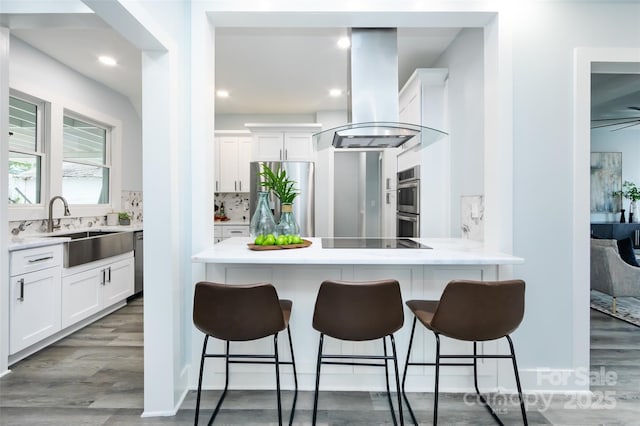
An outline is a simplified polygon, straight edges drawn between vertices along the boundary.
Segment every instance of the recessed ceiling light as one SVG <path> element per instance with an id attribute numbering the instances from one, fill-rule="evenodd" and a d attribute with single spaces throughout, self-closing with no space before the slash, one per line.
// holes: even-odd
<path id="1" fill-rule="evenodd" d="M 98 60 L 103 64 L 109 66 L 115 66 L 117 65 L 117 61 L 112 57 L 104 55 L 100 56 L 99 56 Z"/>
<path id="2" fill-rule="evenodd" d="M 229 96 L 229 92 L 226 90 L 217 90 L 216 95 L 220 98 L 228 98 Z"/>
<path id="3" fill-rule="evenodd" d="M 342 90 L 338 89 L 332 89 L 329 91 L 329 95 L 332 97 L 338 97 L 342 95 Z"/>
<path id="4" fill-rule="evenodd" d="M 338 47 L 342 48 L 343 49 L 348 49 L 351 45 L 350 38 L 348 37 L 343 37 L 339 39 L 337 43 Z"/>

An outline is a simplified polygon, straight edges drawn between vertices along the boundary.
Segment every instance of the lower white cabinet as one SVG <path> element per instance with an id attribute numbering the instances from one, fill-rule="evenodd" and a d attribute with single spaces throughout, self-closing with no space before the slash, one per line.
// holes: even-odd
<path id="1" fill-rule="evenodd" d="M 61 277 L 61 267 L 56 267 L 11 277 L 10 282 L 10 354 L 14 354 L 27 347 L 61 330 L 61 317 L 60 313 L 61 297 L 60 281 Z"/>
<path id="2" fill-rule="evenodd" d="M 222 241 L 225 239 L 233 237 L 246 237 L 250 236 L 250 231 L 249 224 L 221 224 L 216 223 L 214 226 L 214 244 Z"/>
<path id="3" fill-rule="evenodd" d="M 60 245 L 49 246 L 18 250 L 10 252 L 9 323 L 9 354 L 14 354 L 35 343 L 56 333 L 61 330 L 61 276 L 63 253 Z"/>
<path id="4" fill-rule="evenodd" d="M 102 261 L 94 262 L 76 267 L 65 269 L 62 279 L 62 328 L 67 327 L 100 311 L 114 304 L 123 300 L 134 293 L 134 261 L 133 252 Z"/>

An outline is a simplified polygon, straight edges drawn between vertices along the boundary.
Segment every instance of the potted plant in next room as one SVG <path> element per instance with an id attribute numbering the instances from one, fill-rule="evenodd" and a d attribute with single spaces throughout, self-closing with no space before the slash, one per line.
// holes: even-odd
<path id="1" fill-rule="evenodd" d="M 636 185 L 636 184 L 630 181 L 625 181 L 622 186 L 622 189 L 619 191 L 615 191 L 613 195 L 622 197 L 630 200 L 629 211 L 629 223 L 633 222 L 636 223 L 640 221 L 640 220 L 637 202 L 640 201 L 640 189 Z M 621 223 L 623 220 L 623 213 L 621 217 Z M 624 208 L 622 211 L 624 212 Z"/>
<path id="2" fill-rule="evenodd" d="M 127 212 L 120 212 L 119 214 L 118 212 L 119 224 L 122 225 L 130 225 L 130 221 L 131 217 Z"/>
<path id="3" fill-rule="evenodd" d="M 293 202 L 299 193 L 295 186 L 296 182 L 288 178 L 285 170 L 281 168 L 274 171 L 265 164 L 263 164 L 263 170 L 259 175 L 265 179 L 260 184 L 266 189 L 274 193 L 281 203 L 281 214 L 279 222 L 276 228 L 280 241 L 277 243 L 289 244 L 302 242 L 299 233 L 299 226 L 296 221 L 293 212 Z"/>

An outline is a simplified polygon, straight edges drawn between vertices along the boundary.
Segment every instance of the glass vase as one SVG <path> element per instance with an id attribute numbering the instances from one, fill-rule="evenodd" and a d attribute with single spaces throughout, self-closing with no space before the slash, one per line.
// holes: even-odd
<path id="1" fill-rule="evenodd" d="M 639 216 L 640 212 L 638 210 L 638 205 L 637 201 L 632 201 L 630 202 L 629 213 L 629 223 L 638 223 L 640 220 Z"/>
<path id="2" fill-rule="evenodd" d="M 269 201 L 269 192 L 259 192 L 257 205 L 250 222 L 250 236 L 254 238 L 260 235 L 267 235 L 272 234 L 277 237 L 277 233 L 275 220 L 271 211 Z"/>
<path id="3" fill-rule="evenodd" d="M 277 231 L 278 235 L 292 235 L 299 236 L 300 230 L 294 215 L 293 211 L 292 204 L 282 204 L 281 209 L 280 221 L 277 226 Z"/>

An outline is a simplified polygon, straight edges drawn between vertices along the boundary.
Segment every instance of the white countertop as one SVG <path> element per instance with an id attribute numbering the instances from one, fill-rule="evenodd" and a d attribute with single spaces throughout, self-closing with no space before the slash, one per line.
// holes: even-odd
<path id="1" fill-rule="evenodd" d="M 198 263 L 274 264 L 379 264 L 390 265 L 394 264 L 415 265 L 494 265 L 519 264 L 524 262 L 523 258 L 485 249 L 482 243 L 463 239 L 440 239 L 420 238 L 415 240 L 433 249 L 322 249 L 321 238 L 304 238 L 312 242 L 311 246 L 305 248 L 257 251 L 251 250 L 246 245 L 253 242 L 253 238 L 243 237 L 234 237 L 225 240 L 192 256 L 192 261 Z"/>
<path id="2" fill-rule="evenodd" d="M 239 225 L 244 225 L 249 226 L 251 221 L 247 220 L 244 221 L 240 220 L 229 220 L 227 221 L 214 221 L 214 226 L 218 226 L 220 225 L 224 226 Z"/>
<path id="3" fill-rule="evenodd" d="M 56 235 L 90 231 L 110 231 L 117 232 L 138 231 L 143 230 L 143 225 L 131 225 L 129 226 L 103 226 L 60 230 L 50 233 L 25 234 L 23 235 L 14 236 L 9 240 L 8 249 L 10 251 L 32 248 L 63 243 L 63 242 L 71 240 L 69 237 L 57 236 Z"/>

